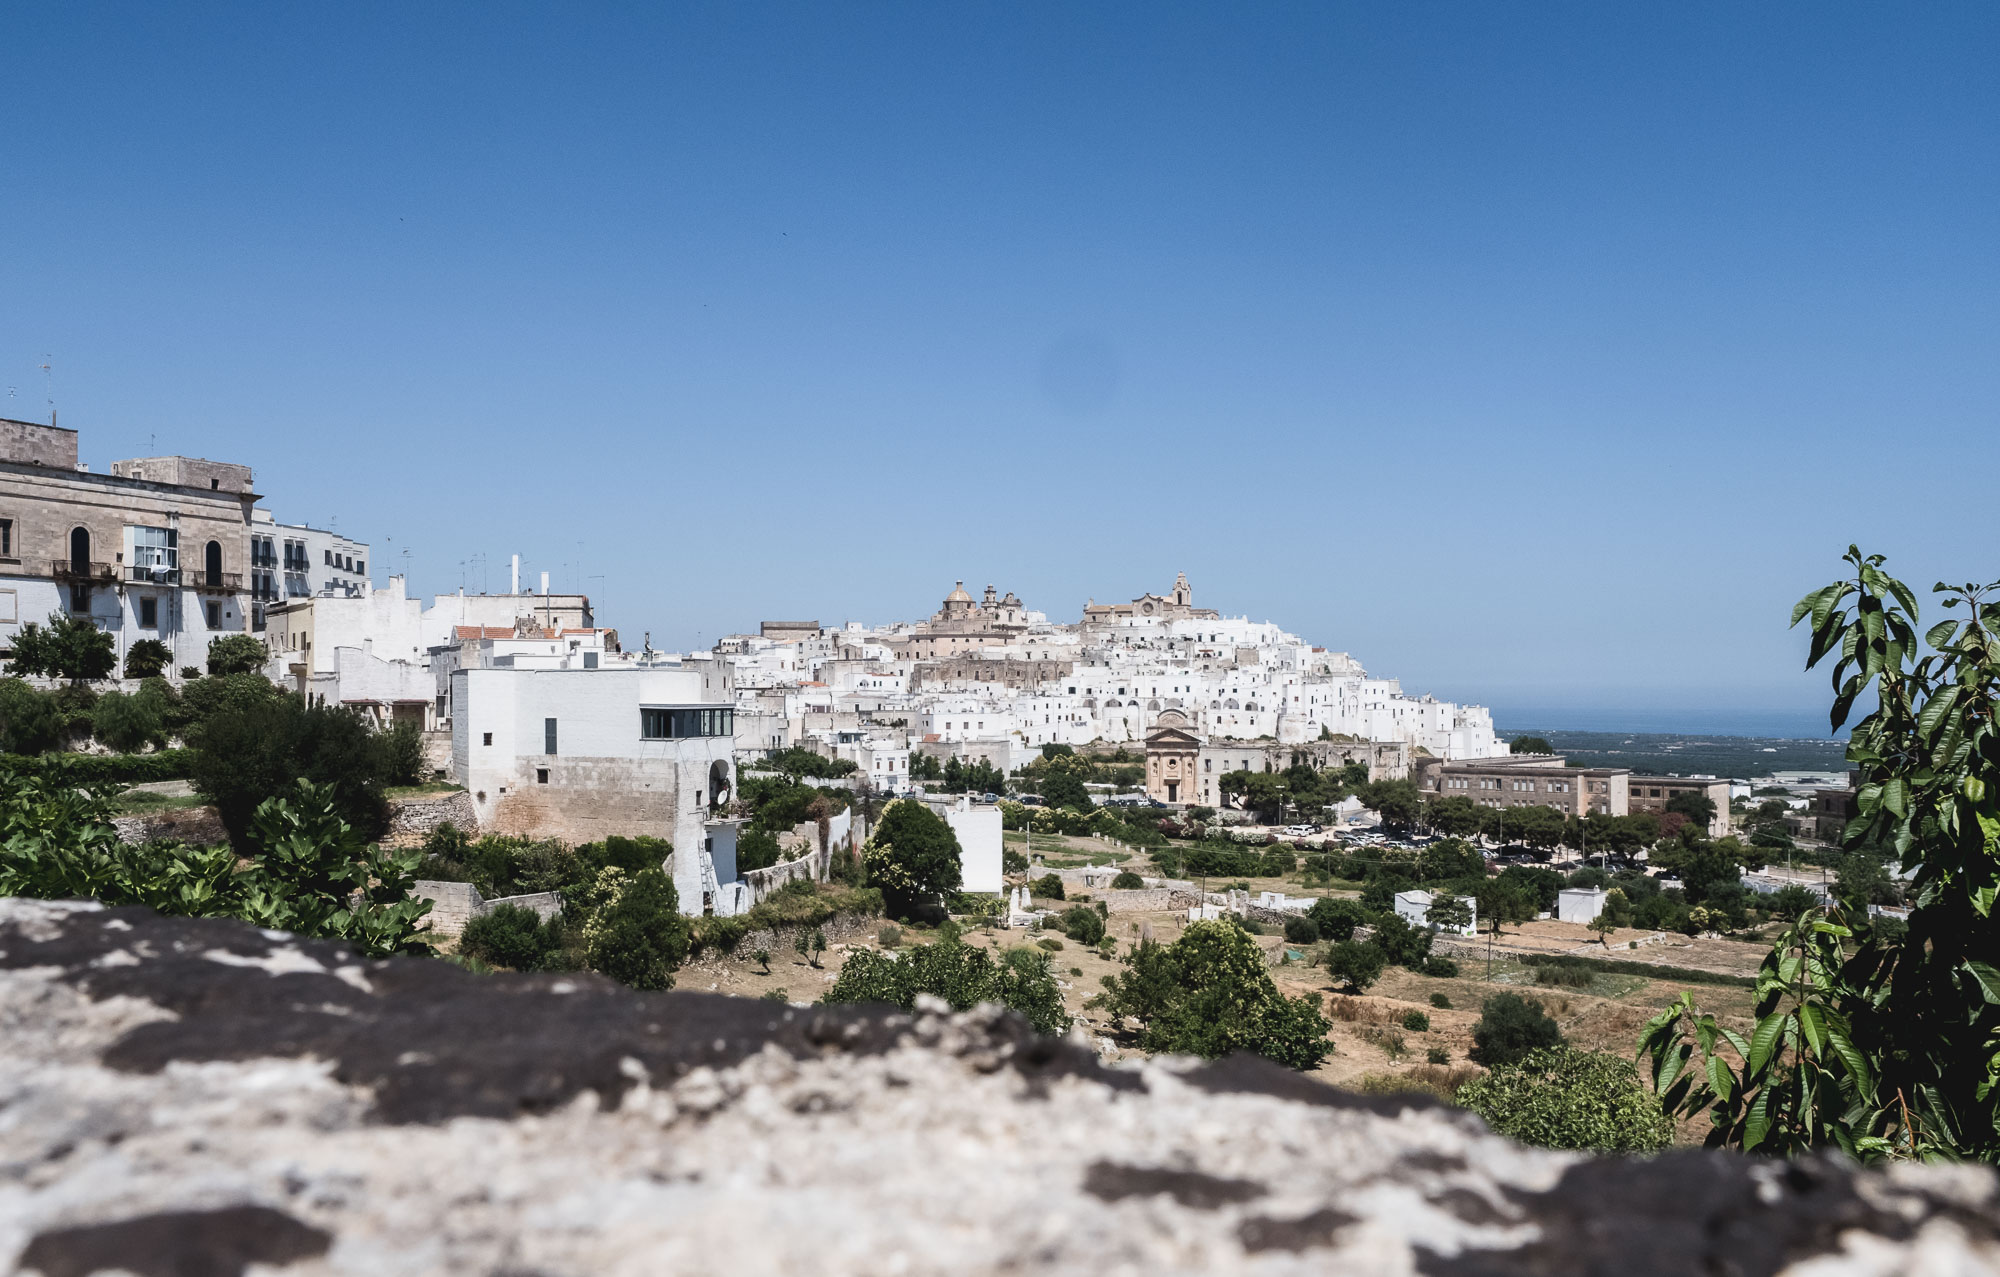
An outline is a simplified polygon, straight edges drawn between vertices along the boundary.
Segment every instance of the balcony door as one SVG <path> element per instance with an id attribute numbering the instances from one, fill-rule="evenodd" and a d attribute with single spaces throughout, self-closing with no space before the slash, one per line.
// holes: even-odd
<path id="1" fill-rule="evenodd" d="M 205 545 L 204 562 L 205 583 L 210 589 L 219 587 L 222 576 L 222 548 L 218 541 L 212 540 Z"/>

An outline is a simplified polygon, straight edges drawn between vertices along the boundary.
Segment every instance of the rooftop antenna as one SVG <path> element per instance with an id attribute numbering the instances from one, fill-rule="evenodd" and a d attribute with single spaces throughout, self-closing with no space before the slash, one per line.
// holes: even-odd
<path id="1" fill-rule="evenodd" d="M 39 366 L 45 375 L 46 402 L 51 411 L 51 427 L 57 425 L 57 412 L 53 392 L 52 356 L 45 353 L 43 363 Z"/>

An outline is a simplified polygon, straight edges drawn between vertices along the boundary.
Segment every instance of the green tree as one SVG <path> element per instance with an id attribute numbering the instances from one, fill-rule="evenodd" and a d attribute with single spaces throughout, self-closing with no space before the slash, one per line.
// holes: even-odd
<path id="1" fill-rule="evenodd" d="M 1388 965 L 1387 955 L 1373 943 L 1348 939 L 1334 943 L 1328 948 L 1324 964 L 1330 976 L 1341 981 L 1353 992 L 1362 992 L 1379 978 Z"/>
<path id="2" fill-rule="evenodd" d="M 1336 942 L 1351 939 L 1357 925 L 1367 925 L 1372 919 L 1372 914 L 1355 900 L 1328 896 L 1314 902 L 1306 916 L 1317 927 L 1322 939 Z"/>
<path id="3" fill-rule="evenodd" d="M 1048 873 L 1030 883 L 1031 896 L 1047 900 L 1065 900 L 1065 890 L 1063 881 L 1058 874 Z"/>
<path id="4" fill-rule="evenodd" d="M 1640 1081 L 1632 1064 L 1609 1054 L 1556 1047 L 1532 1050 L 1514 1063 L 1503 1065 L 1459 1089 L 1454 1102 L 1478 1114 L 1496 1132 L 1523 1143 L 1554 1149 L 1618 1153 L 1658 1151 L 1670 1144 L 1674 1124 L 1657 1099 Z"/>
<path id="5" fill-rule="evenodd" d="M 1473 924 L 1473 908 L 1465 900 L 1447 893 L 1440 893 L 1434 896 L 1432 904 L 1426 910 L 1425 921 L 1434 927 L 1457 934 Z"/>
<path id="6" fill-rule="evenodd" d="M 1047 757 L 1039 785 L 1040 794 L 1049 807 L 1088 812 L 1095 807 L 1084 785 L 1092 772 L 1089 761 L 1070 753 Z"/>
<path id="7" fill-rule="evenodd" d="M 1503 924 L 1517 924 L 1534 918 L 1537 912 L 1535 899 L 1523 884 L 1503 878 L 1487 879 L 1475 893 L 1479 916 L 1485 919 L 1493 935 L 1499 935 Z"/>
<path id="8" fill-rule="evenodd" d="M 1516 1063 L 1533 1050 L 1563 1045 L 1563 1038 L 1559 1026 L 1546 1013 L 1541 1003 L 1510 993 L 1500 993 L 1486 999 L 1482 1005 L 1482 1015 L 1473 1030 L 1475 1046 L 1468 1054 L 1469 1058 L 1490 1068 Z"/>
<path id="9" fill-rule="evenodd" d="M 772 832 L 754 827 L 745 827 L 739 836 L 737 847 L 737 869 L 740 874 L 777 864 L 783 858 L 779 842 Z"/>
<path id="10" fill-rule="evenodd" d="M 230 634 L 211 639 L 207 656 L 208 673 L 213 676 L 256 673 L 264 666 L 269 655 L 263 643 L 250 634 Z"/>
<path id="11" fill-rule="evenodd" d="M 751 956 L 753 961 L 757 962 L 760 966 L 762 974 L 769 975 L 771 955 L 768 949 L 760 948 L 753 952 Z"/>
<path id="12" fill-rule="evenodd" d="M 165 643 L 156 639 L 141 639 L 131 644 L 126 653 L 124 665 L 125 677 L 129 679 L 147 679 L 162 676 L 172 665 L 172 655 Z"/>
<path id="13" fill-rule="evenodd" d="M 1129 870 L 1121 870 L 1113 879 L 1111 885 L 1113 889 L 1127 890 L 1132 889 L 1143 889 L 1144 881 L 1141 876 Z"/>
<path id="14" fill-rule="evenodd" d="M 1332 1048 L 1325 1035 L 1329 1027 L 1316 997 L 1289 999 L 1278 993 L 1264 965 L 1261 950 L 1247 933 L 1229 921 L 1194 922 L 1170 947 L 1145 940 L 1126 958 L 1126 971 L 1106 978 L 1101 1004 L 1116 1020 L 1130 1016 L 1143 1022 L 1140 1044 L 1149 1051 L 1191 1054 L 1213 1059 L 1236 1051 L 1252 1051 L 1297 1069 L 1315 1068 Z"/>
<path id="15" fill-rule="evenodd" d="M 118 666 L 113 637 L 86 618 L 54 611 L 48 618 L 46 627 L 33 622 L 25 623 L 13 639 L 12 671 L 16 674 L 65 679 L 76 685 L 109 678 Z"/>
<path id="16" fill-rule="evenodd" d="M 1404 779 L 1389 779 L 1367 783 L 1358 789 L 1355 796 L 1367 807 L 1377 813 L 1390 832 L 1404 833 L 1416 829 L 1427 810 L 1415 782 Z"/>
<path id="17" fill-rule="evenodd" d="M 289 694 L 251 700 L 242 708 L 221 709 L 190 730 L 190 776 L 196 790 L 216 806 L 222 822 L 240 847 L 246 839 L 253 811 L 268 797 L 284 791 L 298 777 L 331 789 L 343 818 L 365 838 L 377 837 L 387 824 L 387 806 L 382 793 L 387 767 L 382 739 L 360 714 L 345 706 L 306 705 L 300 697 Z"/>
<path id="18" fill-rule="evenodd" d="M 586 933 L 588 959 L 592 969 L 641 991 L 671 988 L 674 974 L 689 950 L 690 924 L 679 912 L 677 892 L 671 880 L 659 869 L 647 868 L 625 877 L 619 870 L 606 871 L 620 875 L 607 902 L 598 909 Z"/>
<path id="19" fill-rule="evenodd" d="M 1095 910 L 1085 905 L 1070 906 L 1059 918 L 1058 925 L 1067 937 L 1082 944 L 1094 947 L 1101 941 L 1105 933 L 1104 918 Z"/>
<path id="20" fill-rule="evenodd" d="M 1686 817 L 1689 822 L 1706 830 L 1716 814 L 1716 806 L 1713 799 L 1704 794 L 1691 791 L 1674 795 L 1665 804 L 1665 811 Z"/>
<path id="21" fill-rule="evenodd" d="M 1456 879 L 1476 877 L 1483 878 L 1485 874 L 1485 861 L 1477 849 L 1463 839 L 1448 837 L 1439 840 L 1424 849 L 1418 856 L 1417 869 L 1419 879 L 1427 883 L 1447 882 Z"/>
<path id="22" fill-rule="evenodd" d="M 995 963 L 987 950 L 966 945 L 954 935 L 932 944 L 916 945 L 892 955 L 861 948 L 851 953 L 822 1003 L 882 1002 L 910 1012 L 920 993 L 940 998 L 954 1010 L 964 1011 L 982 1002 L 996 1002 L 1018 1012 L 1040 1033 L 1052 1035 L 1067 1032 L 1071 1023 L 1044 953 L 1030 949 L 1011 950 L 1002 963 Z"/>
<path id="23" fill-rule="evenodd" d="M 381 743 L 383 778 L 387 784 L 407 786 L 416 785 L 423 780 L 425 768 L 423 735 L 421 727 L 414 721 L 405 720 L 397 722 L 384 736 Z"/>
<path id="24" fill-rule="evenodd" d="M 1510 752 L 1515 755 L 1526 754 L 1538 754 L 1551 755 L 1557 752 L 1554 747 L 1545 737 L 1528 735 L 1515 738 L 1510 743 Z"/>
<path id="25" fill-rule="evenodd" d="M 1432 947 L 1433 933 L 1426 928 L 1413 925 L 1397 914 L 1390 912 L 1382 915 L 1375 922 L 1373 942 L 1387 957 L 1390 962 L 1414 970 L 1420 970 Z"/>

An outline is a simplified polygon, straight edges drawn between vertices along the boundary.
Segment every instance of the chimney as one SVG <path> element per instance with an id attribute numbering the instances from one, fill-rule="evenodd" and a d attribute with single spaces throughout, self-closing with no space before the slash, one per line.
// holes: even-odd
<path id="1" fill-rule="evenodd" d="M 549 593 L 549 574 L 546 570 L 541 573 L 541 593 L 546 597 Z"/>
<path id="2" fill-rule="evenodd" d="M 513 554 L 511 563 L 510 594 L 519 594 L 519 554 Z"/>

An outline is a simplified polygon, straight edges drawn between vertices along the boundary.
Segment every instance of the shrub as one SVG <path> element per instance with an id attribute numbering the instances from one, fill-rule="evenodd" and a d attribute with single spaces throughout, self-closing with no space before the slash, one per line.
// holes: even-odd
<path id="1" fill-rule="evenodd" d="M 1351 939 L 1356 927 L 1369 922 L 1372 916 L 1357 900 L 1324 897 L 1314 903 L 1306 915 L 1318 929 L 1322 939 L 1337 942 Z"/>
<path id="2" fill-rule="evenodd" d="M 1029 867 L 1029 862 L 1025 854 L 1011 849 L 1003 850 L 1003 872 L 1007 874 L 1025 873 Z"/>
<path id="3" fill-rule="evenodd" d="M 1450 1064 L 1450 1051 L 1442 1047 L 1434 1046 L 1427 1049 L 1426 1058 L 1428 1064 L 1440 1066 Z"/>
<path id="4" fill-rule="evenodd" d="M 53 697 L 18 678 L 0 679 L 0 752 L 23 755 L 37 755 L 56 748 L 62 743 L 65 730 L 61 713 Z"/>
<path id="5" fill-rule="evenodd" d="M 633 988 L 656 991 L 672 986 L 674 972 L 689 951 L 689 922 L 679 914 L 676 888 L 661 870 L 648 868 L 626 877 L 618 869 L 605 872 L 620 875 L 609 900 L 599 909 L 588 934 L 587 951 L 592 968 Z"/>
<path id="6" fill-rule="evenodd" d="M 1545 1012 L 1541 1003 L 1510 993 L 1500 993 L 1486 999 L 1482 1005 L 1482 1017 L 1473 1030 L 1475 1046 L 1468 1054 L 1472 1060 L 1491 1069 L 1518 1062 L 1534 1050 L 1562 1045 L 1563 1041 L 1559 1026 Z"/>
<path id="7" fill-rule="evenodd" d="M 1064 933 L 1072 940 L 1085 945 L 1094 946 L 1104 938 L 1105 928 L 1103 916 L 1085 905 L 1076 905 L 1065 911 L 1060 917 L 1059 924 Z"/>
<path id="8" fill-rule="evenodd" d="M 1632 1063 L 1606 1053 L 1577 1051 L 1563 1045 L 1533 1050 L 1514 1063 L 1499 1067 L 1486 1077 L 1465 1085 L 1458 1093 L 1457 1102 L 1481 1116 L 1495 1132 L 1525 1143 L 1556 1149 L 1607 1152 L 1649 1152 L 1668 1146 L 1674 1127 L 1655 1096 L 1642 1085 Z"/>
<path id="9" fill-rule="evenodd" d="M 1121 870 L 1114 878 L 1110 884 L 1113 889 L 1139 889 L 1144 887 L 1144 881 L 1141 876 L 1129 870 Z"/>
<path id="10" fill-rule="evenodd" d="M 1044 937 L 1036 942 L 1040 948 L 1052 952 L 1060 951 L 1064 947 L 1062 942 L 1052 937 Z"/>
<path id="11" fill-rule="evenodd" d="M 1456 978 L 1460 971 L 1459 964 L 1455 959 L 1440 955 L 1430 955 L 1423 960 L 1422 975 L 1434 978 Z"/>
<path id="12" fill-rule="evenodd" d="M 99 697 L 91 713 L 92 734 L 99 742 L 123 753 L 134 753 L 149 745 L 165 745 L 166 735 L 160 697 L 143 690 L 132 696 L 112 690 Z"/>
<path id="13" fill-rule="evenodd" d="M 207 658 L 208 674 L 215 675 L 252 674 L 261 669 L 268 659 L 268 654 L 262 642 L 249 634 L 233 634 L 214 638 L 209 645 Z"/>
<path id="14" fill-rule="evenodd" d="M 780 862 L 783 857 L 781 848 L 776 836 L 768 830 L 751 826 L 743 829 L 739 835 L 737 846 L 737 869 L 740 874 L 769 867 Z"/>
<path id="15" fill-rule="evenodd" d="M 1100 1002 L 1117 1021 L 1129 1015 L 1142 1021 L 1141 1045 L 1149 1051 L 1183 1053 L 1214 1058 L 1237 1051 L 1253 1051 L 1296 1069 L 1314 1068 L 1331 1049 L 1318 996 L 1289 999 L 1279 993 L 1265 968 L 1261 951 L 1247 934 L 1227 921 L 1194 922 L 1171 947 L 1143 941 L 1128 959 L 1126 971 L 1105 978 L 1106 991 Z"/>
<path id="16" fill-rule="evenodd" d="M 1022 1014 L 1039 1033 L 1059 1035 L 1071 1025 L 1044 954 L 1028 949 L 1011 949 L 997 965 L 988 952 L 952 939 L 913 947 L 895 956 L 861 949 L 851 954 L 822 1003 L 884 1002 L 911 1011 L 918 994 L 933 994 L 960 1012 L 986 1000 L 999 1003 Z"/>
<path id="17" fill-rule="evenodd" d="M 1544 986 L 1579 989 L 1589 987 L 1593 982 L 1593 974 L 1587 970 L 1573 967 L 1539 966 L 1535 968 L 1536 984 Z"/>
<path id="18" fill-rule="evenodd" d="M 1345 982 L 1348 988 L 1356 992 L 1361 992 L 1378 979 L 1388 964 L 1386 956 L 1379 947 L 1369 942 L 1345 940 L 1332 945 L 1326 954 L 1325 965 L 1330 975 Z"/>
<path id="19" fill-rule="evenodd" d="M 1034 881 L 1030 886 L 1031 896 L 1052 900 L 1063 900 L 1065 896 L 1064 884 L 1060 876 L 1054 873 L 1049 873 Z"/>
<path id="20" fill-rule="evenodd" d="M 1414 1032 L 1428 1032 L 1430 1028 L 1430 1020 L 1427 1014 L 1420 1010 L 1410 1010 L 1401 1017 L 1401 1024 L 1404 1029 Z"/>
<path id="21" fill-rule="evenodd" d="M 1301 945 L 1316 943 L 1320 937 L 1319 929 L 1311 919 L 1306 917 L 1291 917 L 1286 920 L 1284 927 L 1284 937 L 1288 942 Z"/>
<path id="22" fill-rule="evenodd" d="M 359 714 L 344 706 L 309 705 L 293 694 L 215 713 L 192 732 L 193 757 L 190 771 L 196 790 L 214 804 L 233 841 L 243 844 L 252 811 L 266 798 L 283 790 L 296 777 L 330 788 L 342 817 L 366 839 L 377 837 L 387 826 L 387 809 L 382 794 L 385 764 L 382 740 Z"/>
<path id="23" fill-rule="evenodd" d="M 1430 1005 L 1437 1009 L 1451 1009 L 1452 1005 L 1450 998 L 1446 994 L 1439 992 L 1433 992 L 1429 998 Z"/>
<path id="24" fill-rule="evenodd" d="M 562 922 L 552 918 L 546 924 L 534 910 L 501 903 L 485 914 L 468 921 L 461 935 L 459 951 L 493 966 L 525 971 L 545 970 L 563 947 Z"/>
<path id="25" fill-rule="evenodd" d="M 902 930 L 894 924 L 888 924 L 879 929 L 877 937 L 878 944 L 885 948 L 897 948 L 902 942 Z"/>
<path id="26" fill-rule="evenodd" d="M 1460 1089 L 1478 1076 L 1477 1070 L 1469 1068 L 1449 1068 L 1426 1065 L 1402 1072 L 1390 1074 L 1365 1074 L 1351 1085 L 1353 1089 L 1365 1094 L 1384 1095 L 1414 1094 L 1429 1095 L 1450 1104 Z"/>
<path id="27" fill-rule="evenodd" d="M 789 996 L 784 990 L 775 988 L 766 991 L 759 995 L 760 1000 L 787 1005 L 789 1004 Z"/>
<path id="28" fill-rule="evenodd" d="M 1251 918 L 1238 916 L 1234 920 L 1242 930 L 1251 935 L 1261 935 L 1266 934 L 1266 927 L 1260 922 Z"/>

